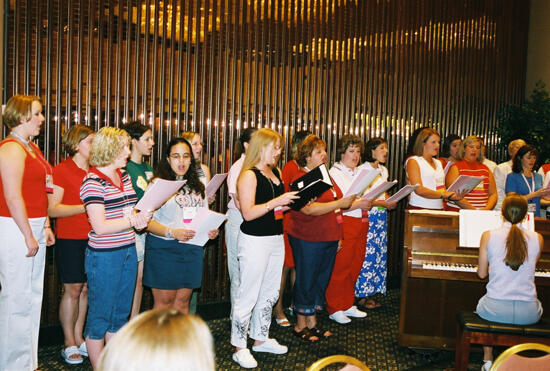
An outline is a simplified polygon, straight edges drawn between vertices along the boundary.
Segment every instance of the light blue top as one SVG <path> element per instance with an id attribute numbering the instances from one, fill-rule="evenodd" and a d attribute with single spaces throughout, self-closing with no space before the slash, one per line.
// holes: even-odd
<path id="1" fill-rule="evenodd" d="M 543 180 L 541 175 L 537 173 L 533 173 L 534 179 L 531 177 L 528 178 L 524 177 L 522 173 L 517 173 L 513 172 L 509 173 L 506 179 L 505 193 L 514 192 L 519 195 L 526 195 L 537 190 L 541 189 L 543 185 Z M 536 209 L 535 216 L 540 216 L 540 197 L 536 197 L 529 200 L 528 202 L 536 205 Z"/>

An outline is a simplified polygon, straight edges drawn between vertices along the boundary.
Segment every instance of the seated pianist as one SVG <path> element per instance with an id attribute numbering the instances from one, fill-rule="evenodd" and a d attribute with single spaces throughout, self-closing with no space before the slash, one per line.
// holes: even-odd
<path id="1" fill-rule="evenodd" d="M 481 238 L 479 252 L 477 273 L 482 280 L 489 275 L 489 281 L 486 286 L 487 293 L 479 300 L 476 311 L 480 317 L 489 321 L 521 325 L 533 324 L 539 321 L 543 311 L 541 303 L 537 298 L 537 293 L 534 280 L 536 264 L 540 257 L 544 241 L 539 233 L 522 229 L 518 224 L 525 218 L 528 209 L 528 205 L 525 197 L 517 195 L 508 195 L 502 205 L 502 215 L 507 222 L 500 228 L 484 232 Z M 492 347 L 484 346 L 484 364 L 482 370 L 488 371 L 491 367 L 493 359 Z"/>

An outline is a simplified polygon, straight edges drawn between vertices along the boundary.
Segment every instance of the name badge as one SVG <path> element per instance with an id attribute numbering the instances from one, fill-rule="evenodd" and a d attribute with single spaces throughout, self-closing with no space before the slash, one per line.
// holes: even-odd
<path id="1" fill-rule="evenodd" d="M 150 181 L 151 180 L 153 176 L 153 172 L 149 171 L 145 171 L 145 176 L 146 174 L 147 181 Z"/>
<path id="2" fill-rule="evenodd" d="M 46 192 L 51 194 L 54 190 L 53 185 L 53 179 L 51 174 L 46 174 L 45 181 L 45 188 Z"/>
<path id="3" fill-rule="evenodd" d="M 532 212 L 535 213 L 536 211 L 536 204 L 532 203 L 529 203 L 528 206 L 528 212 Z"/>
<path id="4" fill-rule="evenodd" d="M 274 214 L 275 220 L 279 220 L 283 219 L 283 210 L 281 206 L 278 206 L 274 208 Z"/>
<path id="5" fill-rule="evenodd" d="M 183 223 L 191 223 L 193 219 L 196 215 L 197 213 L 197 209 L 194 207 L 184 207 L 183 210 Z"/>

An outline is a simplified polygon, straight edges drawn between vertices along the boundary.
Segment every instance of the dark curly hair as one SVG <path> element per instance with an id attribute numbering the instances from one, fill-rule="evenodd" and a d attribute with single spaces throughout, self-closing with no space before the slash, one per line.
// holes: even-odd
<path id="1" fill-rule="evenodd" d="M 531 155 L 534 155 L 537 159 L 538 161 L 539 155 L 539 151 L 534 147 L 530 145 L 523 145 L 517 152 L 513 159 L 512 164 L 512 171 L 515 173 L 520 173 L 524 170 L 523 169 L 521 162 L 522 158 L 527 154 L 531 153 Z"/>
<path id="2" fill-rule="evenodd" d="M 450 150 L 452 142 L 456 140 L 461 140 L 463 139 L 459 136 L 455 134 L 450 134 L 445 138 L 441 147 L 441 157 L 442 157 L 446 158 L 450 156 Z"/>
<path id="3" fill-rule="evenodd" d="M 193 192 L 200 194 L 204 200 L 205 194 L 205 186 L 200 180 L 197 173 L 197 165 L 192 152 L 192 148 L 189 142 L 185 139 L 181 137 L 175 137 L 167 145 L 165 155 L 161 160 L 158 165 L 155 172 L 155 178 L 159 178 L 167 180 L 176 180 L 176 174 L 172 169 L 168 160 L 172 147 L 180 143 L 185 144 L 189 149 L 191 156 L 191 163 L 183 179 L 188 181 L 184 187 L 188 188 Z"/>
<path id="4" fill-rule="evenodd" d="M 339 139 L 336 151 L 336 161 L 340 161 L 342 156 L 350 146 L 355 146 L 359 147 L 360 152 L 361 156 L 364 153 L 365 145 L 363 141 L 359 136 L 351 134 L 346 134 Z"/>
<path id="5" fill-rule="evenodd" d="M 373 157 L 372 152 L 374 150 L 379 146 L 384 143 L 387 143 L 387 141 L 380 137 L 374 137 L 367 141 L 366 145 L 365 146 L 365 157 L 364 155 L 365 161 L 366 161 L 371 163 L 376 161 L 377 160 Z"/>

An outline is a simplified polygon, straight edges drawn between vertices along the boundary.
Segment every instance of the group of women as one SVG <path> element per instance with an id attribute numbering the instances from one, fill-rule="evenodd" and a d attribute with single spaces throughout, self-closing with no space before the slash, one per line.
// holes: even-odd
<path id="1" fill-rule="evenodd" d="M 287 348 L 268 336 L 274 304 L 279 303 L 275 315 L 279 326 L 290 326 L 280 303 L 280 287 L 284 287 L 285 276 L 294 265 L 295 279 L 293 286 L 293 312 L 297 316 L 293 334 L 306 342 L 315 342 L 333 336 L 330 331 L 320 328 L 315 315 L 326 306 L 331 319 L 341 324 L 350 323 L 350 317 L 364 318 L 367 314 L 355 305 L 356 297 L 367 298 L 378 292 L 385 293 L 387 235 L 385 230 L 386 210 L 394 208 L 396 203 L 386 202 L 386 194 L 374 200 L 359 197 L 355 194 L 344 196 L 356 176 L 364 168 L 381 170 L 372 187 L 388 179 L 388 171 L 382 164 L 387 160 L 388 150 L 386 142 L 380 138 L 373 138 L 367 142 L 367 162 L 361 163 L 366 144 L 356 135 L 345 135 L 340 140 L 337 153 L 338 162 L 329 170 L 334 186 L 298 210 L 291 209 L 293 201 L 298 198 L 296 191 L 291 191 L 290 184 L 313 169 L 327 164 L 326 143 L 316 135 L 305 133 L 295 135 L 293 157 L 280 172 L 278 166 L 283 140 L 279 133 L 267 128 L 257 130 L 247 129 L 240 138 L 246 153 L 229 170 L 228 186 L 231 199 L 226 238 L 231 284 L 232 312 L 231 344 L 237 348 L 232 358 L 242 367 L 253 368 L 258 365 L 247 346 L 247 337 L 254 339 L 253 352 L 287 353 Z M 370 215 L 377 223 L 369 224 Z M 364 306 L 372 304 L 362 300 Z"/>
<path id="2" fill-rule="evenodd" d="M 151 154 L 154 143 L 150 128 L 135 121 L 122 128 L 104 127 L 96 133 L 86 126 L 76 125 L 65 132 L 62 140 L 69 157 L 53 169 L 30 138 L 39 135 L 44 119 L 39 97 L 16 95 L 7 102 L 3 118 L 11 133 L 0 144 L 0 284 L 0 369 L 36 369 L 38 336 L 44 268 L 45 246 L 55 244 L 50 218 L 56 218 L 56 242 L 55 255 L 59 276 L 64 288 L 59 314 L 65 337 L 62 355 L 67 363 L 77 364 L 87 355 L 95 368 L 106 342 L 133 316 L 138 315 L 143 284 L 152 288 L 155 309 L 174 308 L 187 314 L 193 290 L 201 286 L 203 247 L 188 243 L 196 234 L 189 225 L 200 208 L 207 208 L 210 202 L 205 196 L 205 186 L 211 175 L 207 167 L 201 163 L 202 145 L 199 134 L 190 132 L 169 141 L 155 171 L 143 159 Z M 232 358 L 243 367 L 252 368 L 258 365 L 247 347 L 247 337 L 254 339 L 253 351 L 283 354 L 289 349 L 268 336 L 273 307 L 278 325 L 289 326 L 279 297 L 288 273 L 294 268 L 293 309 L 297 319 L 292 334 L 305 341 L 316 342 L 333 335 L 318 325 L 316 315 L 325 305 L 331 319 L 341 324 L 367 315 L 359 307 L 372 308 L 379 305 L 371 296 L 386 291 L 387 211 L 397 206 L 383 194 L 374 200 L 346 194 L 356 175 L 364 169 L 380 171 L 369 188 L 388 180 L 388 170 L 384 167 L 388 154 L 387 143 L 381 138 L 371 138 L 366 144 L 356 135 L 343 135 L 338 142 L 336 161 L 329 171 L 334 186 L 298 210 L 290 208 L 298 196 L 289 185 L 316 167 L 328 164 L 327 144 L 316 135 L 305 133 L 295 137 L 294 154 L 281 173 L 278 166 L 284 139 L 272 129 L 243 129 L 240 139 L 243 154 L 228 173 L 230 201 L 226 239 L 231 288 L 231 344 L 237 348 Z M 503 216 L 511 223 L 502 230 L 486 232 L 481 240 L 479 276 L 490 275 L 487 295 L 480 302 L 477 312 L 491 320 L 533 323 L 542 312 L 533 289 L 534 266 L 541 249 L 540 236 L 516 228 L 528 209 L 538 214 L 549 192 L 533 169 L 539 152 L 527 144 L 518 150 L 506 182 L 507 199 L 503 204 Z M 498 198 L 493 174 L 483 163 L 481 138 L 450 136 L 444 145 L 448 152 L 438 160 L 440 137 L 435 129 L 425 128 L 416 133 L 405 165 L 408 182 L 419 186 L 409 197 L 409 209 L 492 209 Z M 155 211 L 134 209 L 138 200 L 157 179 L 186 181 L 180 190 Z M 446 190 L 460 174 L 482 176 L 482 183 L 467 195 Z M 526 290 L 502 293 L 502 284 L 515 277 Z M 499 311 L 511 302 L 529 314 L 518 320 L 513 313 Z M 208 237 L 217 238 L 218 230 L 211 230 Z M 486 361 L 490 361 L 490 349 L 486 349 Z"/>
<path id="3" fill-rule="evenodd" d="M 202 246 L 186 244 L 196 233 L 186 225 L 193 219 L 199 207 L 207 207 L 203 182 L 209 174 L 195 158 L 203 150 L 200 142 L 194 146 L 184 138 L 175 138 L 168 144 L 166 152 L 155 171 L 142 160 L 150 155 L 154 144 L 151 129 L 138 122 L 132 122 L 123 128 L 105 127 L 96 133 L 87 126 L 75 125 L 63 134 L 64 149 L 69 156 L 53 169 L 31 139 L 39 135 L 44 121 L 40 99 L 36 96 L 14 95 L 6 104 L 2 120 L 11 132 L 0 144 L 0 246 L 0 333 L 0 369 L 36 370 L 46 245 L 55 245 L 55 257 L 59 278 L 64 288 L 59 311 L 65 342 L 61 355 L 68 364 L 82 363 L 82 357 L 88 356 L 95 369 L 104 345 L 131 317 L 138 314 L 141 300 L 141 272 L 143 268 L 143 282 L 152 288 L 156 308 L 173 307 L 186 314 L 189 306 L 190 292 L 201 285 L 203 259 Z M 136 203 L 155 179 L 186 179 L 185 185 L 156 212 L 135 209 Z M 214 239 L 219 232 L 213 229 L 208 235 Z M 55 238 L 50 217 L 55 219 Z"/>

